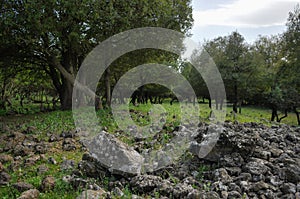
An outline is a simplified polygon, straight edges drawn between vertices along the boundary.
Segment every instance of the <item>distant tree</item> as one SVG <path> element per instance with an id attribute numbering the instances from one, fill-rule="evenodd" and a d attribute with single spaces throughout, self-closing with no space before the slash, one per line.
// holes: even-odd
<path id="1" fill-rule="evenodd" d="M 287 22 L 287 30 L 284 34 L 284 38 L 285 46 L 284 53 L 285 53 L 283 58 L 285 62 L 282 66 L 281 74 L 281 81 L 284 86 L 282 89 L 285 91 L 286 103 L 297 115 L 298 124 L 300 125 L 299 109 L 300 103 L 300 6 L 298 3 L 293 12 L 290 12 Z"/>
<path id="2" fill-rule="evenodd" d="M 242 35 L 235 31 L 228 36 L 223 37 L 219 37 L 210 41 L 207 41 L 203 46 L 213 59 L 217 66 L 221 74 L 225 84 L 228 99 L 233 102 L 233 111 L 236 112 L 238 111 L 238 105 L 241 105 L 244 99 L 247 82 L 249 75 L 252 74 L 252 70 L 250 62 L 250 55 L 248 52 L 249 48 L 247 44 L 246 44 Z M 241 107 L 239 111 L 241 112 Z"/>

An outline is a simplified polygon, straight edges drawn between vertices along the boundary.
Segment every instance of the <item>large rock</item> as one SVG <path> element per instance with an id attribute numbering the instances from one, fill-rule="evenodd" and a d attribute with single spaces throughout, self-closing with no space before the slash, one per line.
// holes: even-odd
<path id="1" fill-rule="evenodd" d="M 130 184 L 136 192 L 141 193 L 145 192 L 149 192 L 160 186 L 163 181 L 161 177 L 157 176 L 149 175 L 138 175 L 140 176 L 135 176 L 130 182 Z"/>
<path id="2" fill-rule="evenodd" d="M 82 192 L 76 199 L 99 199 L 106 198 L 107 193 L 103 190 L 102 189 L 98 190 L 87 190 Z"/>
<path id="3" fill-rule="evenodd" d="M 38 199 L 39 197 L 40 192 L 36 189 L 32 189 L 28 190 L 22 193 L 20 197 L 16 199 Z"/>
<path id="4" fill-rule="evenodd" d="M 30 189 L 33 189 L 34 188 L 33 185 L 23 182 L 18 182 L 12 185 L 12 186 L 20 192 L 22 192 L 26 191 Z"/>
<path id="5" fill-rule="evenodd" d="M 42 180 L 41 189 L 42 191 L 46 191 L 53 190 L 55 186 L 55 178 L 51 176 L 47 176 Z"/>
<path id="6" fill-rule="evenodd" d="M 88 143 L 84 142 L 87 147 L 88 147 L 89 151 L 96 160 L 103 166 L 109 169 L 110 172 L 114 174 L 129 175 L 136 175 L 141 173 L 142 166 L 145 159 L 136 151 L 126 145 L 120 141 L 112 135 L 103 131 L 97 135 L 90 141 Z"/>
<path id="7" fill-rule="evenodd" d="M 0 173 L 0 185 L 6 185 L 10 182 L 11 178 L 11 176 L 7 173 L 3 171 Z"/>

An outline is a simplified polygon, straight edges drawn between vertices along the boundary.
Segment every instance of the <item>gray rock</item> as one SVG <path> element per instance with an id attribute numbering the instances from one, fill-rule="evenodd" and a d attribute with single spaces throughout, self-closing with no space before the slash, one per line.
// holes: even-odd
<path id="1" fill-rule="evenodd" d="M 283 193 L 286 194 L 295 194 L 296 192 L 296 185 L 291 183 L 284 183 L 280 188 Z"/>
<path id="2" fill-rule="evenodd" d="M 0 172 L 4 171 L 4 167 L 2 163 L 0 161 Z"/>
<path id="3" fill-rule="evenodd" d="M 83 160 L 78 165 L 79 170 L 83 172 L 83 173 L 89 177 L 99 178 L 103 178 L 107 172 L 107 169 L 106 169 L 96 162 L 95 161 L 91 161 Z"/>
<path id="4" fill-rule="evenodd" d="M 199 190 L 194 189 L 190 192 L 189 192 L 186 198 L 189 199 L 191 199 L 200 198 L 201 194 Z"/>
<path id="5" fill-rule="evenodd" d="M 194 188 L 190 185 L 188 185 L 184 183 L 179 183 L 175 185 L 173 189 L 173 193 L 172 195 L 174 198 L 178 198 L 179 199 L 187 197 L 189 193 L 190 193 L 194 192 Z"/>
<path id="6" fill-rule="evenodd" d="M 228 198 L 242 198 L 242 196 L 239 192 L 235 191 L 230 191 L 228 194 Z"/>
<path id="7" fill-rule="evenodd" d="M 136 176 L 131 179 L 130 184 L 133 189 L 134 190 L 139 193 L 143 193 L 150 192 L 161 185 L 163 181 L 161 177 L 157 176 L 149 175 L 138 175 L 140 176 Z"/>
<path id="8" fill-rule="evenodd" d="M 10 182 L 11 178 L 11 176 L 7 173 L 3 171 L 0 173 L 0 185 L 6 185 Z"/>
<path id="9" fill-rule="evenodd" d="M 56 165 L 57 163 L 57 162 L 53 157 L 49 157 L 48 160 L 49 163 L 52 164 Z"/>
<path id="10" fill-rule="evenodd" d="M 199 198 L 204 199 L 220 199 L 220 197 L 217 192 L 211 191 L 207 192 L 201 192 L 201 197 Z"/>
<path id="11" fill-rule="evenodd" d="M 12 185 L 12 186 L 20 192 L 22 192 L 26 191 L 30 189 L 33 189 L 34 188 L 33 185 L 23 182 L 19 182 Z"/>
<path id="12" fill-rule="evenodd" d="M 65 151 L 71 151 L 76 150 L 76 140 L 75 140 L 71 138 L 65 138 L 62 144 L 62 149 Z"/>
<path id="13" fill-rule="evenodd" d="M 32 189 L 28 190 L 22 193 L 20 197 L 16 199 L 38 199 L 40 194 L 39 190 L 35 189 Z"/>
<path id="14" fill-rule="evenodd" d="M 59 136 L 55 134 L 51 134 L 49 137 L 48 142 L 56 142 L 60 140 L 60 137 Z"/>
<path id="15" fill-rule="evenodd" d="M 114 188 L 113 188 L 112 192 L 111 190 L 112 195 L 120 197 L 121 197 L 125 194 L 119 189 L 121 188 L 116 187 Z"/>
<path id="16" fill-rule="evenodd" d="M 297 165 L 291 164 L 293 165 L 289 165 L 284 169 L 285 173 L 285 176 L 288 181 L 294 183 L 299 183 L 300 181 L 300 169 L 299 165 Z"/>
<path id="17" fill-rule="evenodd" d="M 19 144 L 15 146 L 13 151 L 13 155 L 16 156 L 25 156 L 29 155 L 32 151 L 33 150 L 28 147 L 26 147 L 20 144 Z"/>
<path id="18" fill-rule="evenodd" d="M 265 174 L 269 169 L 266 165 L 266 161 L 265 160 L 257 159 L 257 158 L 253 160 L 254 161 L 249 162 L 245 165 L 244 169 L 248 172 L 255 175 Z"/>
<path id="19" fill-rule="evenodd" d="M 107 194 L 103 189 L 99 189 L 101 190 L 88 190 L 84 191 L 77 197 L 75 198 L 78 199 L 99 199 L 106 198 Z"/>
<path id="20" fill-rule="evenodd" d="M 35 155 L 31 157 L 30 157 L 26 159 L 25 158 L 24 164 L 25 162 L 25 166 L 33 166 L 36 162 L 40 160 L 40 156 L 39 155 Z"/>
<path id="21" fill-rule="evenodd" d="M 36 144 L 34 148 L 35 148 L 35 153 L 39 154 L 43 154 L 47 153 L 48 149 L 48 145 L 45 143 L 44 142 Z"/>
<path id="22" fill-rule="evenodd" d="M 229 176 L 226 170 L 227 169 L 221 168 L 214 171 L 214 180 L 216 181 L 220 181 L 225 184 L 228 183 L 232 182 L 233 181 L 231 177 L 232 176 Z"/>
<path id="23" fill-rule="evenodd" d="M 269 188 L 269 185 L 266 183 L 262 181 L 258 182 L 253 184 L 252 185 L 250 189 L 256 192 L 258 192 L 260 190 L 265 190 Z"/>
<path id="24" fill-rule="evenodd" d="M 41 186 L 41 190 L 45 192 L 45 191 L 49 191 L 54 189 L 55 185 L 55 178 L 51 176 L 46 176 L 42 181 Z"/>
<path id="25" fill-rule="evenodd" d="M 40 165 L 37 169 L 37 172 L 39 175 L 43 174 L 49 170 L 47 166 L 44 164 Z"/>
<path id="26" fill-rule="evenodd" d="M 66 170 L 73 169 L 75 166 L 75 161 L 73 160 L 64 160 L 61 165 L 61 170 Z"/>
<path id="27" fill-rule="evenodd" d="M 9 155 L 5 154 L 0 154 L 0 162 L 4 164 L 7 163 L 12 162 L 13 161 L 13 157 Z"/>
<path id="28" fill-rule="evenodd" d="M 103 131 L 96 136 L 87 144 L 85 143 L 93 157 L 103 166 L 109 169 L 110 172 L 114 174 L 127 175 L 136 175 L 141 173 L 142 166 L 145 159 L 136 151 L 130 148 L 126 145 L 113 136 Z"/>

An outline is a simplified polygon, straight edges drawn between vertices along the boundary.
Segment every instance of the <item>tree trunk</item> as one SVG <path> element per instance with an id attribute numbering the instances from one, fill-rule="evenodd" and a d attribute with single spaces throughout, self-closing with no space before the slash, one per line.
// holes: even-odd
<path id="1" fill-rule="evenodd" d="M 294 111 L 297 117 L 298 126 L 299 124 L 300 126 L 300 117 L 299 112 L 298 112 L 296 107 L 294 107 Z"/>
<path id="2" fill-rule="evenodd" d="M 73 85 L 72 83 L 64 78 L 63 77 L 62 85 L 62 89 L 60 89 L 59 96 L 61 104 L 61 109 L 64 110 L 70 110 L 72 107 L 72 99 Z"/>
<path id="3" fill-rule="evenodd" d="M 282 122 L 280 121 L 288 116 L 287 109 L 285 109 L 285 111 L 283 112 L 285 112 L 284 116 L 283 116 L 279 118 L 277 118 L 277 122 Z"/>
<path id="4" fill-rule="evenodd" d="M 275 119 L 278 120 L 277 108 L 273 106 L 272 109 L 271 121 L 275 121 Z"/>
<path id="5" fill-rule="evenodd" d="M 236 114 L 237 113 L 237 109 L 238 97 L 237 85 L 237 81 L 235 79 L 234 81 L 234 95 L 233 110 Z"/>

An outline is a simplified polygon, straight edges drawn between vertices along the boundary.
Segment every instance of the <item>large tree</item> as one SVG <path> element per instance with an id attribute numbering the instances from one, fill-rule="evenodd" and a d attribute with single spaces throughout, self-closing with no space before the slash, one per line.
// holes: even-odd
<path id="1" fill-rule="evenodd" d="M 40 1 L 32 0 L 4 0 L 1 4 L 1 11 L 0 15 L 1 19 L 0 29 L 1 39 L 1 47 L 0 51 L 5 53 L 1 54 L 1 58 L 11 59 L 20 63 L 29 63 L 36 66 L 36 70 L 44 70 L 51 77 L 53 84 L 59 95 L 62 109 L 71 109 L 72 93 L 75 76 L 83 60 L 89 51 L 100 42 L 109 37 L 119 32 L 138 27 L 152 26 L 156 26 L 174 29 L 185 33 L 191 28 L 192 20 L 190 0 L 145 0 L 141 1 L 137 0 L 130 1 L 106 0 L 97 1 L 95 0 L 44 0 Z M 106 74 L 109 78 L 111 72 L 107 70 Z"/>

